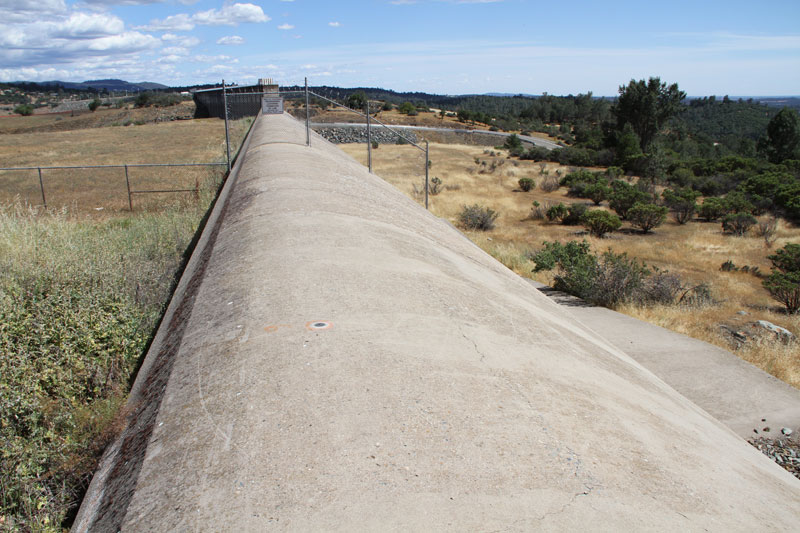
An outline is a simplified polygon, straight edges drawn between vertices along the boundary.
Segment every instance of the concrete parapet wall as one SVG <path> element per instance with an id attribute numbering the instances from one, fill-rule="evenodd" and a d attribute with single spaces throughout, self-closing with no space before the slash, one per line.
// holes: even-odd
<path id="1" fill-rule="evenodd" d="M 131 408 L 147 414 L 146 421 L 132 415 L 128 429 L 107 456 L 76 524 L 76 531 L 453 530 L 737 530 L 794 529 L 800 509 L 800 482 L 614 347 L 587 330 L 538 291 L 471 243 L 448 223 L 436 218 L 316 134 L 307 148 L 304 126 L 285 114 L 258 118 L 234 179 L 229 182 L 171 307 L 174 320 L 165 320 L 136 383 Z"/>

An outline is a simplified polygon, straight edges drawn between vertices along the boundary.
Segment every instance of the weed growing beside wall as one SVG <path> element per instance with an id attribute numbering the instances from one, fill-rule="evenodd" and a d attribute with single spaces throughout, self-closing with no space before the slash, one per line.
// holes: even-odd
<path id="1" fill-rule="evenodd" d="M 0 209 L 0 416 L 0 528 L 58 531 L 70 521 L 106 443 L 114 437 L 133 371 L 168 301 L 185 253 L 204 211 L 207 201 L 189 207 L 156 213 L 145 213 L 104 221 L 70 220 L 66 212 L 44 213 L 18 205 Z"/>

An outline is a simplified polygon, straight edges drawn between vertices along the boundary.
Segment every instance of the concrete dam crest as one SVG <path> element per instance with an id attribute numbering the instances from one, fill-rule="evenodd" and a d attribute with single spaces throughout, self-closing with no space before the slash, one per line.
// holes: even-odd
<path id="1" fill-rule="evenodd" d="M 107 452 L 79 512 L 73 531 L 445 530 L 449 531 L 604 530 L 794 530 L 800 513 L 800 482 L 723 425 L 465 238 L 444 220 L 438 219 L 318 135 L 306 146 L 305 127 L 286 114 L 259 116 L 222 191 L 130 394 L 128 426 Z"/>

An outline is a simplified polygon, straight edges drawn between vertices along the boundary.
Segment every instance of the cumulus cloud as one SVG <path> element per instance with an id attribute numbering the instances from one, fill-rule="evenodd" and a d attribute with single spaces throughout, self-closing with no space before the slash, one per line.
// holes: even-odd
<path id="1" fill-rule="evenodd" d="M 224 45 L 241 45 L 245 43 L 245 39 L 237 35 L 231 36 L 224 36 L 217 40 L 215 44 Z"/>
<path id="2" fill-rule="evenodd" d="M 224 4 L 221 9 L 212 9 L 195 13 L 191 15 L 185 13 L 169 16 L 160 20 L 154 19 L 149 24 L 136 28 L 145 31 L 190 31 L 197 25 L 220 26 L 236 26 L 243 23 L 260 23 L 267 22 L 272 19 L 265 14 L 260 6 L 249 3 Z"/>
<path id="3" fill-rule="evenodd" d="M 0 0 L 0 19 L 4 22 L 29 22 L 33 20 L 45 21 L 62 16 L 68 11 L 64 0 Z"/>
<path id="4" fill-rule="evenodd" d="M 44 0 L 40 3 L 27 0 L 13 0 L 15 15 L 39 8 L 48 16 L 30 18 L 20 21 L 8 12 L 9 0 L 0 0 L 0 63 L 9 70 L 16 68 L 31 68 L 38 69 L 58 64 L 78 63 L 93 57 L 106 56 L 119 57 L 157 48 L 162 41 L 152 36 L 135 31 L 126 30 L 124 22 L 116 16 L 106 13 L 91 13 L 62 10 L 63 1 Z"/>
<path id="5" fill-rule="evenodd" d="M 289 30 L 294 29 L 294 26 L 287 23 L 286 23 L 279 26 L 278 27 L 279 30 Z"/>
<path id="6" fill-rule="evenodd" d="M 340 27 L 341 25 L 341 23 L 337 21 L 333 21 L 328 23 L 328 25 L 332 27 Z"/>

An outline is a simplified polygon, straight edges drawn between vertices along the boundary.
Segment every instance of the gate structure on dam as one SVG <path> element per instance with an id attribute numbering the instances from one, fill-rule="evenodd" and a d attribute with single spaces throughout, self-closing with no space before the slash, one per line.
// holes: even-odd
<path id="1" fill-rule="evenodd" d="M 437 218 L 315 133 L 308 144 L 304 125 L 287 114 L 259 116 L 214 207 L 132 388 L 125 427 L 106 453 L 76 519 L 73 531 L 432 530 L 436 531 L 553 530 L 793 530 L 800 514 L 800 482 L 464 237 L 445 220 Z"/>

